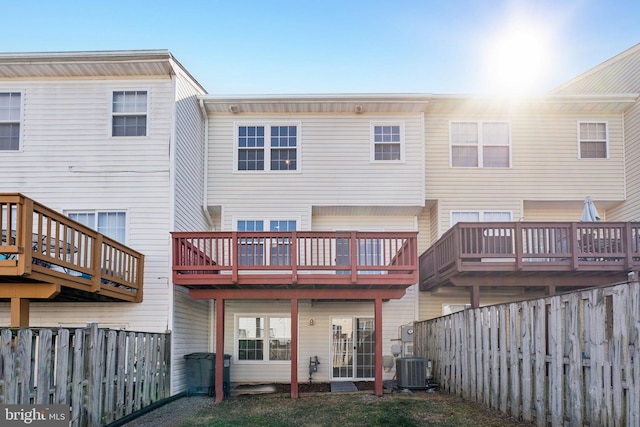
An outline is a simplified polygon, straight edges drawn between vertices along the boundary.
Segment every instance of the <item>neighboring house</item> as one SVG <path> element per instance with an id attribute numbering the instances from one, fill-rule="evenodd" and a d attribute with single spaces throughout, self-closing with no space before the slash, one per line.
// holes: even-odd
<path id="1" fill-rule="evenodd" d="M 141 303 L 32 303 L 31 325 L 78 325 L 94 319 L 104 326 L 150 331 L 171 330 L 173 351 L 172 392 L 186 389 L 183 354 L 201 351 L 231 354 L 231 383 L 375 380 L 377 394 L 382 392 L 382 380 L 394 377 L 392 354 L 411 355 L 410 324 L 473 305 L 517 300 L 620 279 L 640 258 L 629 240 L 638 237 L 638 227 L 624 224 L 593 230 L 579 223 L 585 197 L 592 196 L 604 221 L 633 221 L 639 197 L 637 89 L 625 84 L 600 91 L 568 85 L 551 94 L 518 101 L 465 96 L 380 94 L 354 95 L 223 96 L 207 94 L 167 51 L 7 54 L 0 56 L 0 100 L 10 112 L 19 106 L 19 118 L 2 121 L 15 125 L 19 136 L 0 137 L 2 192 L 20 192 L 86 224 L 103 214 L 120 221 L 124 243 L 145 255 L 144 298 Z M 606 71 L 620 76 L 640 63 L 637 46 L 577 79 L 581 83 Z M 456 261 L 460 247 L 441 245 L 449 235 L 468 231 L 467 256 L 450 265 L 471 265 L 471 271 L 433 270 L 435 255 Z M 624 240 L 626 250 L 578 247 L 570 234 L 613 232 L 610 243 Z M 217 387 L 222 387 L 223 357 L 217 359 Z M 524 259 L 517 246 L 529 251 Z"/>
<path id="2" fill-rule="evenodd" d="M 201 209 L 202 201 L 201 190 L 203 162 L 201 112 L 196 96 L 207 93 L 167 51 L 32 53 L 0 54 L 0 193 L 19 193 L 93 228 L 144 255 L 144 290 L 142 302 L 31 302 L 29 325 L 78 327 L 95 320 L 102 327 L 123 328 L 136 331 L 172 332 L 174 393 L 180 391 L 183 383 L 182 354 L 209 350 L 209 304 L 190 299 L 171 284 L 169 231 L 207 228 Z M 1 303 L 0 324 L 9 325 L 9 303 Z"/>

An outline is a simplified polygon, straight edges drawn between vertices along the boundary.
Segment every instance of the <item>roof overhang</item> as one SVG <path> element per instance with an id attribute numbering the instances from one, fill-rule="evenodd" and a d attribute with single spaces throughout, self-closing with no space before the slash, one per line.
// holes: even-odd
<path id="1" fill-rule="evenodd" d="M 0 78 L 11 79 L 23 79 L 80 78 L 129 77 L 168 77 L 176 74 L 178 70 L 187 76 L 206 94 L 206 91 L 173 56 L 168 50 L 120 50 L 116 51 L 92 51 L 58 52 L 4 53 L 0 53 Z"/>
<path id="2" fill-rule="evenodd" d="M 208 113 L 217 114 L 231 113 L 236 114 L 249 113 L 266 114 L 289 113 L 351 113 L 355 114 L 366 113 L 417 113 L 426 111 L 431 95 L 425 94 L 310 94 L 306 95 L 239 95 L 217 96 L 208 95 L 200 97 L 203 101 Z"/>

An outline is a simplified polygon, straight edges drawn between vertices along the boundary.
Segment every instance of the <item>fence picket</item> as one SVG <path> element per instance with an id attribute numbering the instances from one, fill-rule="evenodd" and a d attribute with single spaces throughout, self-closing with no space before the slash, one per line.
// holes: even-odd
<path id="1" fill-rule="evenodd" d="M 521 414 L 520 405 L 521 398 L 520 391 L 520 378 L 521 380 L 519 341 L 519 316 L 520 310 L 518 304 L 512 302 L 509 306 L 509 337 L 510 337 L 509 352 L 510 393 L 509 398 L 511 403 L 510 408 L 510 416 L 517 417 Z"/>
<path id="2" fill-rule="evenodd" d="M 46 404 L 50 403 L 49 398 L 50 394 L 49 392 L 51 384 L 50 383 L 50 374 L 53 370 L 51 369 L 52 363 L 52 331 L 48 329 L 42 329 L 39 334 L 39 343 L 37 353 L 38 361 L 37 376 L 36 401 Z"/>
<path id="3" fill-rule="evenodd" d="M 500 374 L 499 369 L 498 328 L 498 318 L 496 306 L 491 306 L 489 309 L 490 354 L 489 358 L 491 367 L 489 372 L 491 392 L 490 393 L 490 406 L 493 410 L 498 407 L 499 397 L 499 389 L 500 383 L 499 378 Z"/>
<path id="4" fill-rule="evenodd" d="M 536 301 L 534 311 L 534 357 L 535 399 L 536 421 L 537 425 L 543 427 L 547 425 L 546 414 L 547 403 L 546 384 L 546 319 L 547 311 L 546 302 L 543 298 Z"/>
<path id="5" fill-rule="evenodd" d="M 531 383 L 532 365 L 531 342 L 531 307 L 529 302 L 526 301 L 522 303 L 521 318 L 521 328 L 522 376 L 522 416 L 525 421 L 532 421 L 532 387 Z"/>
<path id="6" fill-rule="evenodd" d="M 548 401 L 551 418 L 551 425 L 554 427 L 562 426 L 564 422 L 564 359 L 562 317 L 562 303 L 560 298 L 550 298 L 549 310 L 548 333 L 548 353 L 550 354 L 549 373 Z"/>
<path id="7" fill-rule="evenodd" d="M 568 363 L 567 386 L 569 393 L 569 397 L 567 405 L 572 426 L 581 426 L 583 423 L 584 392 L 583 367 L 583 352 L 580 344 L 581 330 L 580 307 L 581 299 L 579 293 L 574 293 L 569 296 L 566 312 L 568 326 L 566 331 L 569 345 L 568 354 Z"/>
<path id="8" fill-rule="evenodd" d="M 500 383 L 498 400 L 499 398 L 499 408 L 502 413 L 507 413 L 507 408 L 509 392 L 508 385 L 509 387 L 509 376 L 507 354 L 507 314 L 506 315 L 507 307 L 501 305 L 498 309 L 499 334 L 499 360 L 500 364 L 499 373 Z"/>
<path id="9" fill-rule="evenodd" d="M 13 335 L 11 330 L 5 328 L 1 334 L 2 345 L 0 349 L 0 356 L 3 362 L 2 370 L 3 380 L 2 394 L 3 396 L 2 403 L 7 404 L 17 403 L 18 399 L 18 382 L 16 377 L 15 360 L 13 349 Z"/>

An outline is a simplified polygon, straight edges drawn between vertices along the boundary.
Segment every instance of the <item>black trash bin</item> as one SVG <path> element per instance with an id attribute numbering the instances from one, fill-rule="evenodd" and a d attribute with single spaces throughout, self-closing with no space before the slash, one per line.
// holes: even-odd
<path id="1" fill-rule="evenodd" d="M 215 377 L 216 353 L 192 353 L 184 356 L 186 363 L 187 385 L 188 386 L 187 393 L 189 396 L 194 395 L 204 395 L 215 396 Z M 230 397 L 230 363 L 231 355 L 225 353 L 223 367 L 223 389 L 224 397 Z"/>

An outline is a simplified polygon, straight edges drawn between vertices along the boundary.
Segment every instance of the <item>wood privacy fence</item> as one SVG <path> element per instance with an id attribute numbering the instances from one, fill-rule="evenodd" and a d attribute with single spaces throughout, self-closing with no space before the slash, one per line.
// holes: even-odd
<path id="1" fill-rule="evenodd" d="M 637 281 L 613 286 L 586 290 L 534 300 L 471 309 L 415 324 L 414 344 L 416 356 L 431 358 L 434 375 L 444 391 L 472 400 L 517 418 L 535 422 L 539 426 L 587 425 L 594 426 L 640 426 L 640 285 Z"/>
<path id="2" fill-rule="evenodd" d="M 98 426 L 112 422 L 170 395 L 169 381 L 170 365 L 170 334 L 146 333 L 100 329 L 96 323 L 90 323 L 87 328 L 73 329 L 1 329 L 0 334 L 0 404 L 62 404 L 71 406 L 71 427 Z"/>

